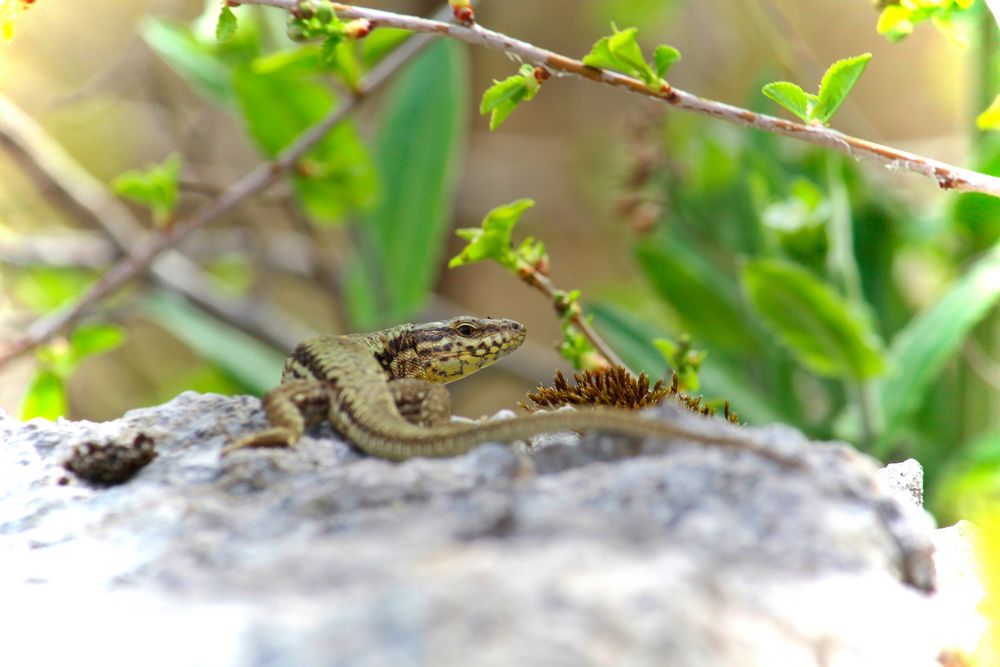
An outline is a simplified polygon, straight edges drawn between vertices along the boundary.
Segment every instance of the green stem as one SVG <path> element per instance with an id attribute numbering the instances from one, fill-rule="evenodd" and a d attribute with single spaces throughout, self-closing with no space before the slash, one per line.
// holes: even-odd
<path id="1" fill-rule="evenodd" d="M 877 399 L 873 384 L 869 381 L 857 380 L 853 388 L 853 393 L 858 409 L 860 428 L 860 439 L 859 446 L 866 451 L 870 451 L 876 442 L 877 434 L 879 430 L 877 410 Z"/>
<path id="2" fill-rule="evenodd" d="M 867 307 L 862 286 L 860 270 L 854 256 L 853 223 L 849 195 L 843 176 L 841 158 L 830 153 L 826 158 L 827 178 L 831 213 L 828 227 L 829 235 L 828 270 L 852 306 L 863 312 Z M 856 401 L 860 423 L 860 447 L 867 449 L 874 442 L 878 429 L 876 396 L 871 383 L 863 380 L 845 380 L 848 394 Z"/>
<path id="3" fill-rule="evenodd" d="M 831 210 L 830 222 L 828 226 L 830 248 L 828 254 L 828 270 L 849 301 L 858 306 L 864 306 L 865 302 L 861 282 L 860 272 L 854 256 L 853 226 L 849 195 L 843 178 L 842 165 L 840 157 L 829 153 L 826 157 L 827 180 Z"/>

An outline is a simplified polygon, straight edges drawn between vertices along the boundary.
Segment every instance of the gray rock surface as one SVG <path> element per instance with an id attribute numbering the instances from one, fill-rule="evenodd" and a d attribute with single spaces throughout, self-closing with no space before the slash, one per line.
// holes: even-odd
<path id="1" fill-rule="evenodd" d="M 886 484 L 888 488 L 905 502 L 916 507 L 923 507 L 923 468 L 919 462 L 912 458 L 898 463 L 890 463 L 878 471 L 879 478 Z"/>
<path id="2" fill-rule="evenodd" d="M 906 506 L 886 491 L 873 463 L 844 445 L 812 443 L 788 428 L 746 429 L 747 434 L 804 461 L 805 469 L 790 469 L 745 452 L 678 442 L 633 442 L 597 435 L 549 440 L 545 447 L 524 455 L 505 445 L 485 445 L 460 458 L 393 463 L 364 457 L 322 426 L 293 450 L 251 450 L 219 460 L 222 445 L 265 425 L 256 399 L 185 393 L 163 406 L 136 410 L 111 423 L 0 420 L 0 665 L 86 664 L 159 666 L 482 665 L 933 665 L 942 645 L 930 589 L 933 584 L 931 524 L 921 510 Z M 71 478 L 62 467 L 74 446 L 88 440 L 130 440 L 139 431 L 154 438 L 158 455 L 128 483 L 98 489 Z M 709 432 L 732 427 L 666 408 L 667 418 L 688 420 Z"/>

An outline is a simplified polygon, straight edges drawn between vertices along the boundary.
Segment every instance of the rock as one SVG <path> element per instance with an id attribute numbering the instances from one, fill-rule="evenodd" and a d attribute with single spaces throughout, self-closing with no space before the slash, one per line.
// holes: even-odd
<path id="1" fill-rule="evenodd" d="M 954 525 L 936 530 L 933 535 L 935 568 L 938 581 L 935 610 L 939 617 L 939 626 L 946 641 L 945 654 L 960 656 L 974 656 L 983 639 L 990 639 L 988 632 L 989 622 L 984 613 L 983 605 L 986 595 L 976 554 L 979 538 L 978 531 L 974 525 L 967 521 L 961 521 Z M 977 662 L 957 662 L 953 664 L 981 664 Z"/>
<path id="2" fill-rule="evenodd" d="M 923 507 L 923 468 L 919 462 L 912 458 L 899 463 L 891 463 L 878 471 L 879 477 L 897 497 L 916 507 Z"/>
<path id="3" fill-rule="evenodd" d="M 933 665 L 944 641 L 934 624 L 930 522 L 882 489 L 873 462 L 844 445 L 813 443 L 789 428 L 744 429 L 748 438 L 804 461 L 804 469 L 788 468 L 750 453 L 683 442 L 642 442 L 593 434 L 574 441 L 558 438 L 526 454 L 493 443 L 456 458 L 395 463 L 364 457 L 323 426 L 293 450 L 248 450 L 220 460 L 223 445 L 264 426 L 257 399 L 185 393 L 163 406 L 133 411 L 110 423 L 0 420 L 0 619 L 2 664 L 59 664 L 99 656 L 103 665 L 463 665 L 833 665 Z M 74 479 L 60 486 L 65 458 L 82 442 L 127 441 L 140 432 L 153 439 L 157 455 L 126 484 L 100 489 Z M 683 420 L 711 434 L 736 427 L 666 408 L 664 418 Z"/>

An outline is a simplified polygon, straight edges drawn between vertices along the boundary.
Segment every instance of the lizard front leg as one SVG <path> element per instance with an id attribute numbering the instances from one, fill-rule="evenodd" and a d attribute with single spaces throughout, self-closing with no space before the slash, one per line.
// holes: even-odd
<path id="1" fill-rule="evenodd" d="M 433 427 L 449 423 L 451 418 L 450 397 L 448 391 L 443 385 L 416 378 L 402 378 L 388 382 L 388 387 L 398 410 L 406 420 L 418 426 Z"/>
<path id="2" fill-rule="evenodd" d="M 263 404 L 268 421 L 272 428 L 255 433 L 225 447 L 222 451 L 223 456 L 240 449 L 255 447 L 293 447 L 301 437 L 306 427 L 327 417 L 330 403 L 330 389 L 326 382 L 309 379 L 302 379 L 285 383 L 268 392 L 263 400 Z"/>

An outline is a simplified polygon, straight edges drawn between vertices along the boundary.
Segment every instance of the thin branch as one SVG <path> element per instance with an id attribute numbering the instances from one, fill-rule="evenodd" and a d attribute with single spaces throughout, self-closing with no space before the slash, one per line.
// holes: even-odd
<path id="1" fill-rule="evenodd" d="M 0 96 L 0 145 L 51 201 L 84 226 L 102 230 L 113 246 L 95 247 L 96 239 L 84 238 L 48 239 L 44 242 L 10 247 L 7 251 L 21 249 L 23 259 L 30 259 L 33 249 L 37 258 L 51 262 L 60 256 L 52 254 L 62 251 L 64 259 L 73 259 L 65 255 L 73 244 L 78 251 L 82 249 L 91 268 L 94 260 L 110 261 L 114 255 L 128 254 L 149 235 L 123 204 L 69 155 L 29 117 L 6 98 Z M 149 271 L 158 282 L 181 293 L 204 310 L 269 344 L 282 349 L 290 349 L 310 333 L 290 317 L 265 304 L 249 300 L 235 303 L 221 295 L 199 265 L 177 251 L 167 250 L 150 263 Z"/>
<path id="2" fill-rule="evenodd" d="M 551 301 L 561 317 L 568 317 L 574 326 L 590 343 L 599 354 L 612 366 L 619 366 L 627 368 L 626 364 L 589 324 L 583 316 L 579 304 L 567 302 L 564 297 L 565 293 L 555 287 L 549 277 L 537 269 L 524 262 L 519 262 L 518 275 L 527 285 L 540 291 Z"/>
<path id="3" fill-rule="evenodd" d="M 70 267 L 98 271 L 104 268 L 120 255 L 118 248 L 101 236 L 93 232 L 73 232 L 75 233 L 46 236 L 34 236 L 23 238 L 0 237 L 0 264 L 16 266 L 49 266 Z"/>
<path id="4" fill-rule="evenodd" d="M 582 61 L 553 52 L 478 25 L 466 26 L 334 2 L 332 6 L 342 18 L 370 20 L 374 26 L 399 28 L 417 32 L 449 37 L 475 45 L 504 52 L 515 59 L 544 68 L 554 73 L 575 76 L 599 83 L 625 88 L 631 92 L 666 102 L 677 108 L 717 118 L 729 122 L 789 137 L 841 152 L 853 158 L 871 161 L 895 170 L 911 172 L 933 179 L 942 189 L 964 192 L 977 192 L 1000 197 L 1000 178 L 994 177 L 884 145 L 847 135 L 826 127 L 809 125 L 754 112 L 747 109 L 700 97 L 668 85 L 658 90 L 651 90 L 640 80 L 614 72 L 584 65 Z M 241 4 L 269 5 L 291 11 L 298 6 L 297 0 L 242 0 Z"/>
<path id="5" fill-rule="evenodd" d="M 430 36 L 418 35 L 408 40 L 387 56 L 367 74 L 353 97 L 345 98 L 321 120 L 303 133 L 272 162 L 261 164 L 236 182 L 227 190 L 170 227 L 130 248 L 128 256 L 112 267 L 77 301 L 36 321 L 23 333 L 0 344 L 0 367 L 26 352 L 46 342 L 94 308 L 98 304 L 147 270 L 155 258 L 198 229 L 230 212 L 246 199 L 264 190 L 293 168 L 300 159 L 353 111 L 365 95 L 381 85 L 429 41 Z M 443 17 L 450 14 L 449 6 L 439 14 Z M 284 324 L 276 320 L 275 325 Z"/>

